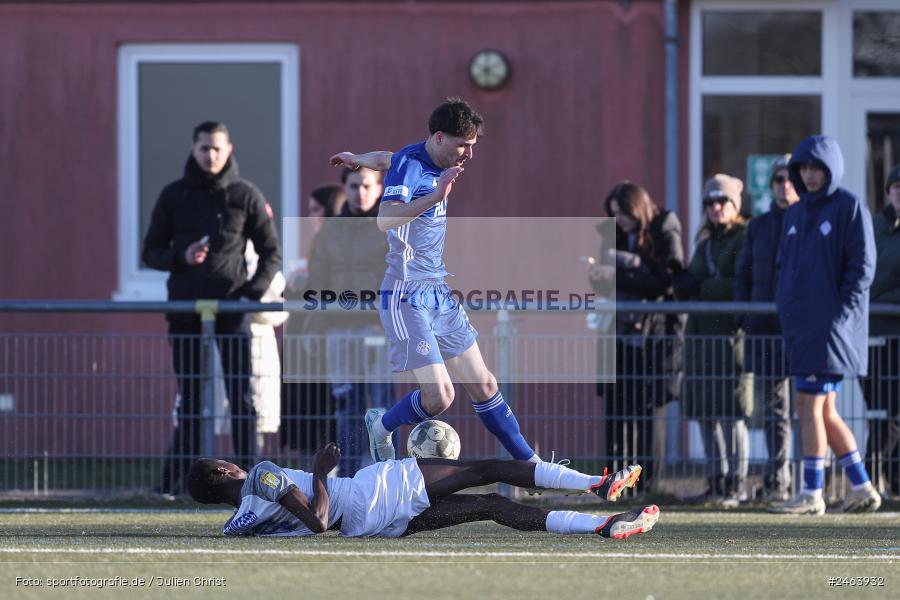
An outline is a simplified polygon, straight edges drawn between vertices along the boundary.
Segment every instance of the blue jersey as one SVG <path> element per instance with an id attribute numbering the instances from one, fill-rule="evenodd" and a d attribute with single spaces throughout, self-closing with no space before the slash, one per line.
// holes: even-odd
<path id="1" fill-rule="evenodd" d="M 388 231 L 387 277 L 399 280 L 417 280 L 441 278 L 448 274 L 442 259 L 446 228 L 446 214 L 447 200 L 445 199 L 405 225 Z M 382 202 L 399 201 L 407 203 L 415 199 L 432 193 L 436 188 L 442 169 L 435 165 L 425 150 L 425 142 L 408 146 L 393 155 L 390 168 L 385 177 Z"/>

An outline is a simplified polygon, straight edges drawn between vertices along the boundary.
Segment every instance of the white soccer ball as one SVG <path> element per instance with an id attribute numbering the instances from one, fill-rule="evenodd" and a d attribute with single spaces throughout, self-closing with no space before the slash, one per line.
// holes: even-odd
<path id="1" fill-rule="evenodd" d="M 459 436 L 455 429 L 446 422 L 432 419 L 421 422 L 411 431 L 407 443 L 408 456 L 416 458 L 442 458 L 455 460 L 459 458 L 460 448 L 460 441 Z"/>

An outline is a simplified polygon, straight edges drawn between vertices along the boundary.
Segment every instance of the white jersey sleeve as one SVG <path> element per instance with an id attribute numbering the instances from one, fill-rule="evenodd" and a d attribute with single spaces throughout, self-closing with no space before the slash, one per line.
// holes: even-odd
<path id="1" fill-rule="evenodd" d="M 268 461 L 264 461 L 255 466 L 249 473 L 241 491 L 242 501 L 238 509 L 224 527 L 224 535 L 270 535 L 278 531 L 292 531 L 305 527 L 299 519 L 278 503 L 281 498 L 297 486 L 280 467 Z"/>

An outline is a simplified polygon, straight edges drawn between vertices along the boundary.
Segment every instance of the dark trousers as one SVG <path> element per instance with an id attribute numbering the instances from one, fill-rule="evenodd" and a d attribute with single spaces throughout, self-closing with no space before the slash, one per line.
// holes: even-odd
<path id="1" fill-rule="evenodd" d="M 664 373 L 653 373 L 648 367 L 646 354 L 643 346 L 630 345 L 617 338 L 616 343 L 616 383 L 599 386 L 605 402 L 605 413 L 606 453 L 609 470 L 614 471 L 630 464 L 640 464 L 643 468 L 640 481 L 647 486 L 654 475 L 655 459 L 653 448 L 654 402 L 651 391 L 658 386 L 647 379 L 665 377 Z"/>
<path id="2" fill-rule="evenodd" d="M 790 454 L 793 441 L 791 422 L 791 382 L 789 378 L 780 379 L 769 377 L 759 378 L 763 394 L 767 394 L 762 405 L 765 407 L 764 428 L 769 459 L 765 465 L 764 482 L 767 489 L 779 492 L 791 492 Z"/>
<path id="3" fill-rule="evenodd" d="M 163 470 L 162 491 L 166 493 L 177 491 L 178 483 L 186 476 L 191 464 L 201 454 L 203 365 L 201 354 L 200 321 L 193 323 L 170 323 L 170 341 L 174 369 L 178 378 L 181 401 L 177 415 L 177 422 Z M 248 469 L 253 465 L 255 459 L 256 429 L 256 414 L 249 391 L 250 379 L 250 331 L 239 321 L 233 319 L 217 320 L 215 340 L 220 354 L 226 389 L 232 413 L 231 428 L 235 459 L 238 465 Z"/>
<path id="4" fill-rule="evenodd" d="M 874 411 L 877 416 L 869 420 L 869 429 L 865 460 L 867 469 L 876 488 L 886 490 L 895 495 L 900 494 L 900 338 L 886 338 L 883 345 L 869 347 L 869 376 L 861 380 L 865 400 L 870 411 Z"/>
<path id="5" fill-rule="evenodd" d="M 741 417 L 720 417 L 711 416 L 698 419 L 702 441 L 709 466 L 710 492 L 714 494 L 735 492 L 740 493 L 746 492 L 746 485 L 749 468 L 749 434 L 746 420 Z"/>
<path id="6" fill-rule="evenodd" d="M 335 428 L 334 409 L 329 384 L 322 382 L 306 382 L 286 381 L 282 387 L 282 399 L 281 424 L 279 435 L 282 446 L 303 453 L 313 454 L 324 444 L 337 439 Z"/>
<path id="7" fill-rule="evenodd" d="M 337 442 L 342 451 L 339 467 L 341 476 L 352 477 L 363 465 L 369 453 L 369 443 L 363 417 L 367 406 L 389 408 L 395 401 L 392 384 L 383 382 L 367 383 L 357 382 L 332 387 L 337 433 Z M 344 393 L 335 393 L 336 389 Z"/>

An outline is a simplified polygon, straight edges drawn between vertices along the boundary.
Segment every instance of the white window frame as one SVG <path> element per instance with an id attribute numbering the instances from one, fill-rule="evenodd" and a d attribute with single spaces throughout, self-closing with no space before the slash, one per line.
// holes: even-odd
<path id="1" fill-rule="evenodd" d="M 282 213 L 284 217 L 299 216 L 299 104 L 300 100 L 299 77 L 299 48 L 292 44 L 126 44 L 119 47 L 118 59 L 118 289 L 113 295 L 113 300 L 165 300 L 167 273 L 140 267 L 141 232 L 140 228 L 138 67 L 145 63 L 235 63 L 278 62 L 281 67 L 281 178 Z M 290 235 L 289 246 L 282 248 L 286 263 L 299 255 L 299 240 Z"/>
<path id="2" fill-rule="evenodd" d="M 855 0 L 851 2 L 839 3 L 837 18 L 848 24 L 840 29 L 837 45 L 842 53 L 839 74 L 839 88 L 844 90 L 846 108 L 841 113 L 844 117 L 838 122 L 839 138 L 845 149 L 845 174 L 843 186 L 861 198 L 867 198 L 866 179 L 866 161 L 867 149 L 866 116 L 868 112 L 885 112 L 900 113 L 900 77 L 880 78 L 854 78 L 853 73 L 853 40 L 852 17 L 855 11 L 899 11 L 900 7 L 896 0 Z"/>
<path id="3" fill-rule="evenodd" d="M 717 0 L 696 0 L 692 3 L 690 16 L 689 97 L 689 161 L 687 215 L 689 239 L 693 240 L 701 224 L 702 215 L 699 206 L 703 182 L 702 178 L 703 126 L 702 104 L 704 94 L 727 95 L 821 95 L 822 130 L 817 132 L 838 137 L 841 143 L 839 128 L 839 60 L 841 49 L 834 43 L 837 39 L 839 11 L 835 2 L 819 0 L 757 0 L 753 2 Z M 702 72 L 702 14 L 707 10 L 757 12 L 822 11 L 822 69 L 821 76 L 704 76 Z"/>

